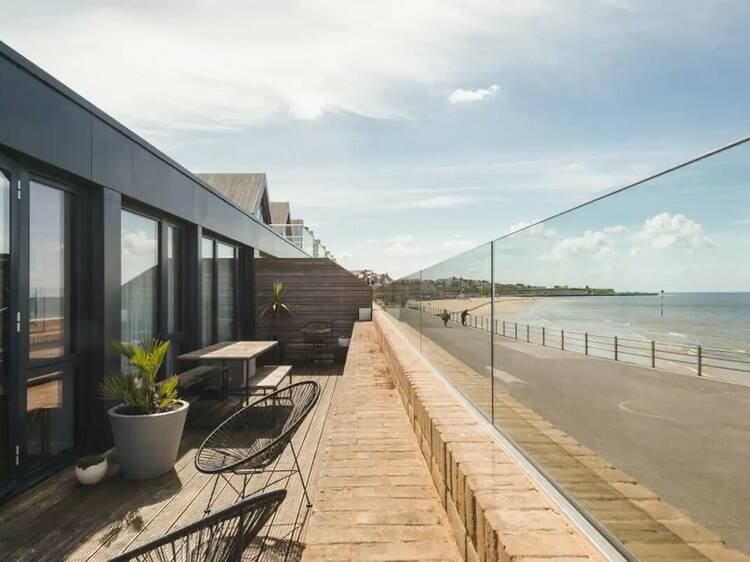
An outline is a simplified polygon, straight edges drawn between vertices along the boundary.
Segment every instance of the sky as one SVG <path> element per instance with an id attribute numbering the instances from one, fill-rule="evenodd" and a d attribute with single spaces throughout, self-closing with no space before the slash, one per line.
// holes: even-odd
<path id="1" fill-rule="evenodd" d="M 750 49 L 750 2 L 723 0 L 711 2 L 617 0 L 393 1 L 314 0 L 265 2 L 193 0 L 72 0 L 11 2 L 3 0 L 4 27 L 2 40 L 191 170 L 221 172 L 266 172 L 272 200 L 290 200 L 293 218 L 302 218 L 346 267 L 372 269 L 398 277 L 498 237 L 517 226 L 538 220 L 750 133 L 748 53 Z M 632 237 L 651 226 L 655 240 L 664 232 L 697 229 L 710 241 L 725 235 L 667 202 L 624 225 L 615 212 L 609 225 L 588 224 L 586 215 L 568 228 L 556 228 L 558 249 L 546 248 L 534 265 L 544 271 L 581 256 L 582 248 L 598 252 L 605 238 L 624 234 L 600 230 L 624 226 Z M 714 179 L 700 189 L 717 189 Z"/>

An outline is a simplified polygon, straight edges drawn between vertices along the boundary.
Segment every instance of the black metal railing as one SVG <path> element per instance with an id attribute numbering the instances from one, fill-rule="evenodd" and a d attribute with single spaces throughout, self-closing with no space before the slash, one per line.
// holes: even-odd
<path id="1" fill-rule="evenodd" d="M 679 372 L 692 371 L 698 376 L 720 374 L 721 371 L 750 374 L 750 353 L 740 350 L 732 350 L 703 346 L 699 344 L 679 344 L 653 340 L 628 338 L 614 335 L 610 336 L 578 331 L 539 326 L 499 319 L 494 320 L 494 328 L 490 318 L 470 313 L 465 326 L 489 332 L 493 330 L 495 335 L 536 345 L 639 365 Z M 429 305 L 422 305 L 422 311 L 435 316 L 441 316 L 443 310 Z M 450 322 L 461 325 L 461 312 L 450 312 Z"/>

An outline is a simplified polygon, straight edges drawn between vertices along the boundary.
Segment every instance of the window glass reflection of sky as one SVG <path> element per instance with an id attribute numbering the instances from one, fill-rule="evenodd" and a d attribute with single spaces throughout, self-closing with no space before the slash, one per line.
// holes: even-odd
<path id="1" fill-rule="evenodd" d="M 151 219 L 129 212 L 122 212 L 122 257 L 121 284 L 123 285 L 152 268 L 158 266 L 158 223 Z"/>

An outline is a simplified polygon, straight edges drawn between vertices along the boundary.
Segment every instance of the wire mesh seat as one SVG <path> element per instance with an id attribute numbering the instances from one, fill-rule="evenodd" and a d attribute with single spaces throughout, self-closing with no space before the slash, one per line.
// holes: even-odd
<path id="1" fill-rule="evenodd" d="M 156 540 L 111 559 L 111 562 L 138 561 L 186 561 L 195 562 L 204 561 L 219 562 L 240 561 L 247 547 L 257 538 L 264 526 L 275 513 L 286 497 L 286 490 L 277 490 L 249 498 L 182 528 L 167 534 Z M 258 555 L 262 550 L 262 544 L 258 550 Z"/>
<path id="2" fill-rule="evenodd" d="M 311 504 L 299 465 L 292 438 L 306 417 L 314 407 L 320 395 L 320 386 L 313 380 L 293 384 L 263 397 L 232 415 L 211 432 L 196 453 L 195 466 L 201 473 L 224 477 L 229 485 L 233 487 L 226 475 L 231 473 L 246 475 L 263 471 L 279 458 L 289 444 L 293 456 L 295 470 L 300 476 L 308 506 Z M 216 480 L 205 512 L 210 512 L 210 506 L 216 486 Z M 244 498 L 246 482 L 245 477 L 240 495 Z M 268 482 L 266 488 L 274 483 Z"/>

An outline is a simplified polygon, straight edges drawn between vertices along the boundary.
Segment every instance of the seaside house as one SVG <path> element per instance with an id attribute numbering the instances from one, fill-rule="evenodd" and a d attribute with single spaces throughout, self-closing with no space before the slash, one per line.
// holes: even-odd
<path id="1" fill-rule="evenodd" d="M 750 356 L 743 348 L 661 339 L 673 311 L 713 306 L 729 314 L 750 309 L 746 294 L 726 291 L 687 303 L 695 295 L 665 294 L 615 293 L 606 274 L 626 278 L 628 259 L 647 262 L 660 281 L 671 270 L 689 277 L 703 251 L 720 260 L 718 245 L 736 237 L 746 247 L 748 137 L 649 179 L 636 190 L 623 190 L 551 218 L 547 237 L 522 229 L 392 281 L 388 274 L 344 270 L 287 203 L 270 203 L 265 173 L 193 173 L 16 52 L 0 42 L 0 393 L 0 560 L 103 560 L 165 546 L 160 559 L 216 559 L 215 551 L 232 544 L 234 558 L 315 562 L 323 560 L 502 561 L 750 560 L 750 483 L 747 477 Z M 190 410 L 173 469 L 151 479 L 129 480 L 122 476 L 123 452 L 114 450 L 107 409 L 96 388 L 106 375 L 121 370 L 121 358 L 109 344 L 151 337 L 169 340 L 173 349 L 162 374 L 183 373 L 186 353 L 211 380 L 197 392 L 184 388 Z M 697 217 L 710 201 L 722 211 L 701 218 L 708 225 L 732 224 L 713 240 L 683 208 L 666 217 L 652 213 L 677 201 Z M 590 329 L 567 323 L 573 317 L 591 320 L 604 299 L 616 308 L 613 321 Z M 98 485 L 79 485 L 92 452 L 108 460 Z M 276 503 L 255 520 L 242 511 L 256 492 L 269 492 Z M 275 350 L 274 357 L 240 353 L 241 378 L 227 366 L 226 348 Z M 622 334 L 634 309 L 643 311 L 653 332 Z M 543 306 L 569 299 L 568 317 L 550 321 Z M 710 277 L 742 268 L 732 253 L 732 264 L 711 260 Z M 746 328 L 746 315 L 732 325 L 737 334 Z M 210 450 L 207 436 L 227 440 Z"/>

